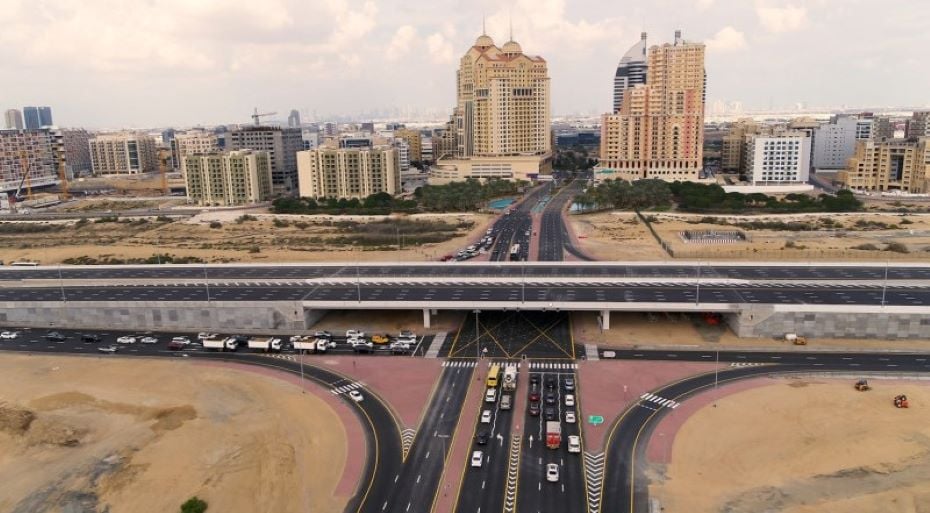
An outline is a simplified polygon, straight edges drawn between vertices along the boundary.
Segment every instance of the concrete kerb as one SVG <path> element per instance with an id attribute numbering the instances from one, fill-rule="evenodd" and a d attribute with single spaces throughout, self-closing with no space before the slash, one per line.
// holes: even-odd
<path id="1" fill-rule="evenodd" d="M 614 347 L 599 345 L 598 349 L 602 351 L 626 351 L 630 350 L 659 351 L 672 350 L 698 352 L 772 352 L 787 353 L 791 352 L 804 353 L 861 353 L 865 354 L 882 353 L 889 353 L 923 355 L 930 354 L 930 345 L 925 352 L 907 349 L 854 348 L 850 347 L 822 347 L 800 346 L 776 347 L 752 346 L 748 347 L 738 346 L 725 346 L 715 347 L 691 345 L 636 345 L 625 347 Z M 612 360 L 617 358 L 600 357 L 605 360 Z"/>

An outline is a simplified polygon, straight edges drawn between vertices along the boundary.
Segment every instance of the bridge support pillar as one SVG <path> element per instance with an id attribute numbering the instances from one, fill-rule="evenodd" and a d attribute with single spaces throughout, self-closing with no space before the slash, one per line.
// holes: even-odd
<path id="1" fill-rule="evenodd" d="M 610 330 L 610 310 L 601 310 L 598 316 L 598 320 L 600 325 L 601 330 Z"/>
<path id="2" fill-rule="evenodd" d="M 429 309 L 423 309 L 423 327 L 429 329 L 427 328 L 431 328 L 431 310 Z"/>

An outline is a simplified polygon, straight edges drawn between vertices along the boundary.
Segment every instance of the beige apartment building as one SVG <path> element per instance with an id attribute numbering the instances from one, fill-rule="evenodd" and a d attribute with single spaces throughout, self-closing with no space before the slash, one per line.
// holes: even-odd
<path id="1" fill-rule="evenodd" d="M 218 136 L 215 133 L 203 130 L 196 130 L 177 134 L 171 142 L 171 148 L 172 156 L 183 176 L 186 175 L 185 166 L 186 157 L 190 155 L 200 155 L 214 153 L 220 151 Z"/>
<path id="2" fill-rule="evenodd" d="M 217 153 L 188 155 L 184 157 L 184 166 L 187 171 L 185 176 L 188 198 L 201 205 L 214 206 L 226 206 L 252 204 L 269 200 L 272 194 L 271 163 L 269 153 L 262 151 L 241 150 L 222 153 Z"/>
<path id="3" fill-rule="evenodd" d="M 930 192 L 930 137 L 917 139 L 898 139 L 866 140 L 858 141 L 854 156 L 850 158 L 846 169 L 838 173 L 837 179 L 851 189 L 861 191 L 877 191 L 881 192 L 896 191 L 925 194 Z"/>
<path id="4" fill-rule="evenodd" d="M 649 47 L 646 85 L 639 85 L 625 91 L 620 113 L 603 115 L 599 170 L 607 170 L 616 177 L 631 180 L 650 178 L 669 180 L 697 180 L 702 167 L 703 149 L 703 130 L 706 76 L 704 65 L 705 48 L 703 44 L 686 42 L 681 39 L 680 31 L 676 31 L 674 44 Z"/>
<path id="5" fill-rule="evenodd" d="M 518 175 L 529 175 L 531 179 L 550 172 L 552 141 L 550 135 L 551 106 L 550 97 L 550 80 L 546 61 L 542 57 L 525 54 L 519 44 L 512 39 L 499 48 L 487 34 L 482 34 L 460 60 L 457 76 L 457 102 L 452 121 L 455 139 L 451 156 L 438 157 L 445 148 L 441 142 L 437 156 L 437 164 L 442 166 L 445 182 L 452 177 L 456 180 L 479 177 L 472 174 L 474 169 L 484 169 L 488 175 L 480 178 L 515 179 Z M 521 171 L 529 160 L 535 161 L 535 168 L 529 174 Z M 481 163 L 488 159 L 487 167 Z"/>
<path id="6" fill-rule="evenodd" d="M 743 119 L 731 124 L 727 133 L 722 140 L 721 167 L 722 171 L 735 173 L 743 171 L 744 154 L 743 154 L 746 143 L 746 135 L 760 134 L 760 125 L 752 119 Z"/>
<path id="7" fill-rule="evenodd" d="M 423 158 L 423 146 L 422 135 L 419 130 L 411 129 L 402 129 L 394 131 L 394 137 L 404 140 L 408 144 L 409 160 L 411 161 L 422 162 Z"/>
<path id="8" fill-rule="evenodd" d="M 389 146 L 378 146 L 361 148 L 321 148 L 297 153 L 299 196 L 312 198 L 361 199 L 380 192 L 396 195 L 401 192 L 400 164 L 396 149 Z"/>
<path id="9" fill-rule="evenodd" d="M 158 167 L 155 138 L 146 135 L 131 133 L 97 135 L 89 141 L 89 147 L 92 170 L 95 175 L 137 174 L 156 171 Z"/>

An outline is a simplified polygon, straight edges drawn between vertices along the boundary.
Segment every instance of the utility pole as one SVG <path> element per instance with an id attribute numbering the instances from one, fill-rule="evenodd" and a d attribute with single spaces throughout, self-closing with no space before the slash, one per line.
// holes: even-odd
<path id="1" fill-rule="evenodd" d="M 479 317 L 480 310 L 475 309 L 474 314 L 475 312 L 476 329 L 475 334 L 476 332 L 476 338 L 475 342 L 476 346 L 476 362 L 480 357 L 480 344 Z"/>
<path id="2" fill-rule="evenodd" d="M 203 268 L 204 274 L 205 286 L 207 298 L 207 302 L 211 301 L 209 285 L 207 269 L 207 265 L 205 262 Z"/>
<path id="3" fill-rule="evenodd" d="M 883 282 L 881 302 L 881 306 L 884 307 L 886 302 L 886 294 L 888 277 L 889 267 L 889 263 L 886 259 L 886 264 L 884 272 L 884 278 Z"/>
<path id="4" fill-rule="evenodd" d="M 701 269 L 701 265 L 698 261 L 697 268 L 696 293 L 695 305 L 699 305 L 700 283 Z"/>

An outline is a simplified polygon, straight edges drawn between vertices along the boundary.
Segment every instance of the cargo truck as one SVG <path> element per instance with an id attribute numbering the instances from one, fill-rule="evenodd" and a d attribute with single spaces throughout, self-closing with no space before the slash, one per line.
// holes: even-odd
<path id="1" fill-rule="evenodd" d="M 236 337 L 229 337 L 222 339 L 219 337 L 211 337 L 202 340 L 204 349 L 223 351 L 237 351 L 239 344 L 239 339 Z"/>
<path id="2" fill-rule="evenodd" d="M 515 391 L 517 382 L 517 365 L 507 365 L 504 370 L 503 381 L 503 391 Z"/>
<path id="3" fill-rule="evenodd" d="M 546 421 L 546 444 L 549 449 L 559 449 L 561 442 L 561 427 L 559 421 Z"/>
<path id="4" fill-rule="evenodd" d="M 257 349 L 266 352 L 280 352 L 282 346 L 282 342 L 280 338 L 268 337 L 253 337 L 248 340 L 247 344 L 249 349 Z"/>

